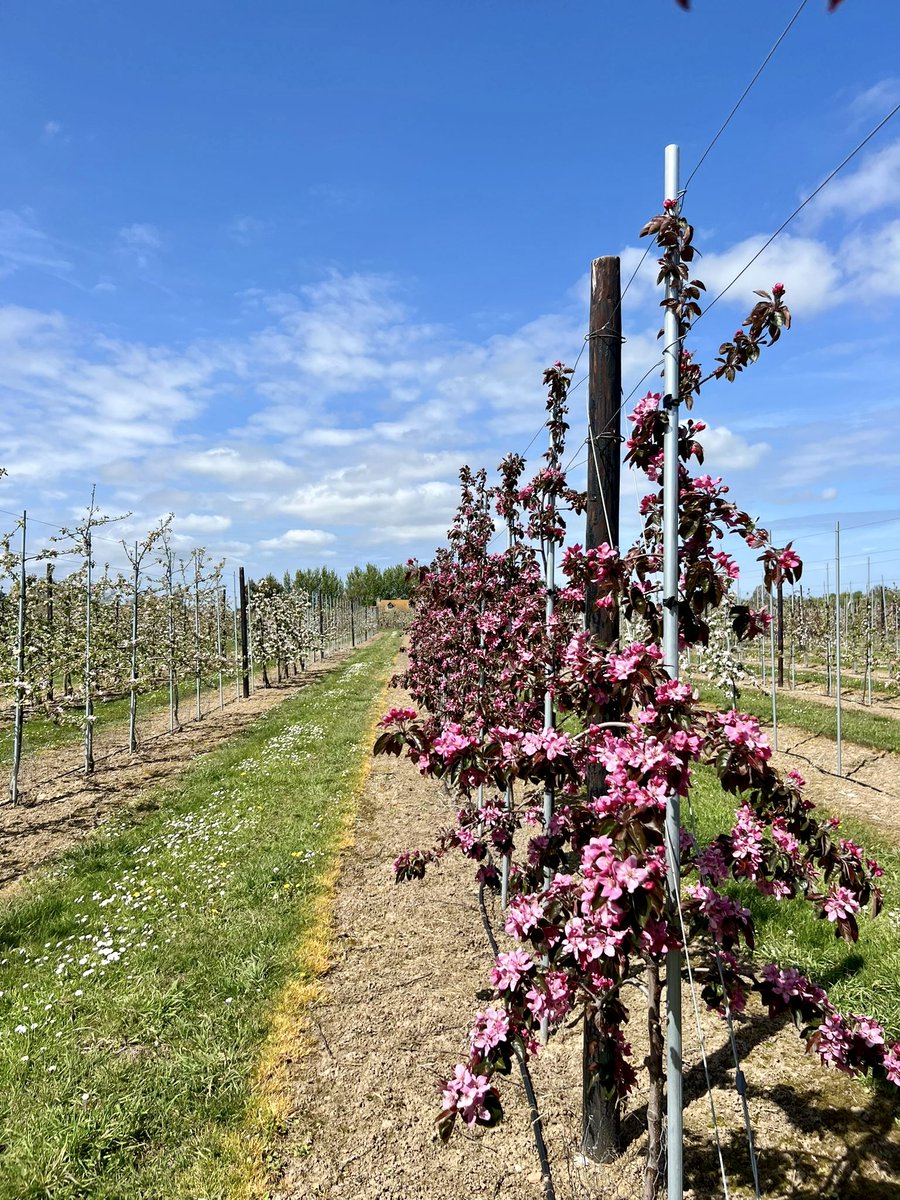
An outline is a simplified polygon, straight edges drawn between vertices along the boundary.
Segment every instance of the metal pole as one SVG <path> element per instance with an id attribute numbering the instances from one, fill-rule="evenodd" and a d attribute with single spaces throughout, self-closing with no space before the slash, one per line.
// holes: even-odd
<path id="1" fill-rule="evenodd" d="M 778 751 L 778 728 L 777 695 L 776 662 L 775 601 L 770 588 L 768 598 L 769 602 L 770 624 L 770 658 L 771 680 L 771 695 L 773 730 L 773 748 Z"/>
<path id="2" fill-rule="evenodd" d="M 137 707 L 138 660 L 139 584 L 140 568 L 139 547 L 136 541 L 134 545 L 132 618 L 131 673 L 131 689 L 129 701 L 129 750 L 133 752 L 137 751 L 136 725 Z"/>
<path id="3" fill-rule="evenodd" d="M 17 644 L 17 662 L 15 688 L 15 708 L 13 738 L 13 757 L 10 784 L 10 802 L 15 805 L 19 800 L 18 777 L 21 758 L 23 736 L 25 671 L 25 631 L 27 579 L 26 574 L 26 539 L 27 513 L 23 509 L 19 589 Z"/>
<path id="4" fill-rule="evenodd" d="M 501 860 L 501 908 L 505 909 L 508 904 L 508 899 L 510 864 L 511 857 L 510 852 L 505 852 Z M 507 785 L 505 796 L 505 802 L 506 812 L 512 813 L 514 799 L 512 783 Z M 511 550 L 514 543 L 512 521 L 508 518 L 507 525 L 507 551 Z"/>
<path id="5" fill-rule="evenodd" d="M 176 663 L 176 627 L 174 611 L 173 566 L 173 551 L 169 548 L 166 553 L 167 616 L 169 671 L 169 721 L 170 733 L 180 727 L 178 716 L 178 689 Z"/>
<path id="6" fill-rule="evenodd" d="M 241 679 L 239 665 L 240 658 L 239 641 L 239 613 L 237 579 L 237 574 L 233 571 L 233 597 L 234 601 L 233 620 L 234 642 L 234 658 L 236 701 L 241 699 Z"/>
<path id="7" fill-rule="evenodd" d="M 835 681 L 836 715 L 837 775 L 842 777 L 842 738 L 841 719 L 842 715 L 841 704 L 841 637 L 842 631 L 840 569 L 840 525 L 838 521 L 835 526 L 835 595 L 836 599 L 835 610 L 836 623 L 835 646 Z"/>
<path id="8" fill-rule="evenodd" d="M 87 556 L 85 634 L 85 731 L 84 738 L 85 760 L 85 774 L 92 774 L 95 766 L 93 754 L 93 710 L 91 676 L 91 632 L 92 598 L 91 594 L 92 582 L 92 539 L 89 525 L 93 514 L 93 495 L 92 493 L 91 513 L 85 537 L 85 544 Z"/>
<path id="9" fill-rule="evenodd" d="M 196 718 L 198 722 L 202 717 L 202 703 L 201 699 L 202 685 L 201 660 L 200 611 L 199 588 L 200 567 L 198 550 L 192 552 L 194 560 L 194 622 L 195 644 L 195 680 Z"/>
<path id="10" fill-rule="evenodd" d="M 224 709 L 223 649 L 222 622 L 222 608 L 227 603 L 226 596 L 226 591 L 224 587 L 220 590 L 217 586 L 216 593 L 216 647 L 218 667 L 218 677 L 219 705 L 220 709 Z"/>
<path id="11" fill-rule="evenodd" d="M 56 664 L 55 656 L 53 648 L 54 644 L 54 598 L 53 565 L 49 561 L 46 566 L 46 617 L 47 639 L 47 657 L 46 662 L 48 678 L 46 696 L 47 700 L 53 702 L 55 693 L 54 684 L 54 675 Z"/>
<path id="12" fill-rule="evenodd" d="M 244 567 L 239 567 L 240 619 L 241 663 L 240 667 L 241 679 L 241 691 L 244 699 L 249 698 L 250 690 L 248 638 L 247 590 Z"/>
<path id="13" fill-rule="evenodd" d="M 681 350 L 678 319 L 671 306 L 665 309 L 664 344 L 664 384 L 667 421 L 664 436 L 663 494 L 663 656 L 665 668 L 672 679 L 678 679 L 678 578 L 679 471 L 678 442 Z M 666 1087 L 668 1200 L 681 1200 L 683 1193 L 683 1096 L 681 952 L 671 949 L 667 955 L 666 973 L 667 989 L 667 1066 Z M 668 849 L 668 887 L 670 904 L 675 908 L 680 887 L 680 797 L 674 792 L 667 797 L 666 830 Z M 679 194 L 679 146 L 670 144 L 665 150 L 664 199 L 677 199 Z M 678 287 L 670 281 L 666 289 L 666 300 L 677 298 Z"/>

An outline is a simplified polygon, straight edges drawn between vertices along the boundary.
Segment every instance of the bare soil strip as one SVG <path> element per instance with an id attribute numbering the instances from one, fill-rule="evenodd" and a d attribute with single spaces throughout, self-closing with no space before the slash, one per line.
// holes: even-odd
<path id="1" fill-rule="evenodd" d="M 453 804 L 439 785 L 420 776 L 408 760 L 376 758 L 361 802 L 353 848 L 345 860 L 335 903 L 331 964 L 284 1065 L 291 1115 L 269 1196 L 280 1200 L 539 1200 L 543 1193 L 520 1081 L 516 1074 L 501 1083 L 507 1117 L 497 1130 L 456 1133 L 446 1148 L 436 1140 L 437 1084 L 466 1053 L 466 1033 L 492 961 L 479 918 L 471 865 L 451 856 L 423 882 L 398 886 L 392 882 L 391 861 L 402 849 L 432 844 L 436 830 L 453 822 Z M 900 1195 L 900 1138 L 889 1102 L 869 1089 L 823 1069 L 806 1054 L 794 1030 L 769 1022 L 757 1007 L 738 1024 L 737 1036 L 748 1081 L 764 1194 L 770 1200 L 883 1200 Z M 581 1035 L 578 1026 L 563 1031 L 541 1055 L 533 1071 L 560 1199 L 631 1200 L 640 1193 L 646 1092 L 632 1096 L 624 1123 L 626 1150 L 618 1163 L 602 1167 L 579 1165 Z M 722 1194 L 694 1018 L 685 992 L 686 1196 L 698 1199 Z M 732 1196 L 752 1195 L 747 1150 L 725 1027 L 716 1016 L 701 1014 Z M 630 1040 L 638 1063 L 646 1053 L 641 997 L 636 992 Z M 391 703 L 407 703 L 401 692 Z"/>
<path id="2" fill-rule="evenodd" d="M 805 730 L 779 723 L 776 764 L 781 771 L 797 770 L 807 782 L 806 793 L 815 804 L 835 813 L 848 815 L 868 823 L 879 832 L 900 841 L 900 756 L 893 753 L 860 746 L 844 741 L 842 745 L 843 777 L 836 775 L 836 742 L 831 738 L 815 735 Z"/>
<path id="3" fill-rule="evenodd" d="M 152 788 L 180 773 L 190 762 L 242 731 L 256 719 L 341 662 L 350 651 L 340 651 L 316 663 L 285 683 L 255 690 L 247 700 L 234 701 L 233 684 L 225 709 L 219 709 L 218 690 L 202 694 L 202 720 L 191 720 L 195 711 L 194 694 L 181 699 L 182 730 L 170 733 L 168 708 L 162 708 L 139 723 L 140 748 L 133 755 L 123 748 L 127 740 L 127 723 L 104 731 L 95 744 L 97 770 L 91 777 L 83 774 L 84 757 L 82 744 L 40 752 L 23 760 L 20 776 L 22 799 L 16 808 L 7 803 L 0 807 L 0 895 L 26 873 L 88 835 L 117 810 L 146 808 Z"/>
<path id="4" fill-rule="evenodd" d="M 842 689 L 842 708 L 885 717 L 900 719 L 900 698 L 896 695 L 875 695 L 871 705 L 864 703 L 861 691 L 855 696 L 851 694 L 851 689 L 845 685 Z M 828 697 L 821 689 L 821 685 L 800 683 L 793 687 L 777 688 L 778 696 L 800 701 L 807 701 L 832 709 L 836 707 L 836 698 L 833 694 Z M 771 695 L 771 689 L 767 687 L 753 687 L 754 692 L 766 696 Z"/>

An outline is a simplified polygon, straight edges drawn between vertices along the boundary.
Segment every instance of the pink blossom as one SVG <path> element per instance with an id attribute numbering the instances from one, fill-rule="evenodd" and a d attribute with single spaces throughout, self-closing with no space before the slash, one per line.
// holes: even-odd
<path id="1" fill-rule="evenodd" d="M 572 989 L 567 975 L 562 972 L 548 971 L 543 980 L 544 988 L 537 983 L 526 994 L 526 1004 L 529 1010 L 538 1021 L 546 1017 L 551 1024 L 556 1024 L 564 1018 L 572 1007 Z"/>
<path id="2" fill-rule="evenodd" d="M 387 727 L 395 723 L 415 719 L 418 715 L 416 711 L 412 709 L 402 708 L 392 708 L 383 716 L 379 722 L 379 726 L 383 727 Z"/>
<path id="3" fill-rule="evenodd" d="M 502 952 L 497 955 L 495 967 L 491 970 L 491 983 L 500 991 L 508 990 L 513 991 L 519 984 L 524 975 L 534 969 L 534 963 L 532 959 L 525 951 L 518 950 L 506 953 Z"/>
<path id="4" fill-rule="evenodd" d="M 510 1031 L 509 1017 L 505 1011 L 494 1007 L 490 1007 L 476 1014 L 474 1025 L 470 1035 L 470 1046 L 473 1051 L 484 1053 L 490 1051 L 507 1039 Z"/>
<path id="5" fill-rule="evenodd" d="M 847 888 L 841 886 L 836 888 L 832 888 L 825 901 L 823 907 L 829 921 L 834 922 L 845 919 L 857 913 L 860 908 L 859 902 Z"/>
<path id="6" fill-rule="evenodd" d="M 792 549 L 786 548 L 776 555 L 776 561 L 783 570 L 793 570 L 801 565 L 801 561 L 797 555 Z"/>
<path id="7" fill-rule="evenodd" d="M 900 1043 L 895 1043 L 887 1050 L 885 1050 L 883 1063 L 887 1076 L 888 1081 L 896 1085 L 900 1085 Z"/>
<path id="8" fill-rule="evenodd" d="M 885 1045 L 884 1028 L 875 1020 L 864 1015 L 854 1014 L 852 1019 L 856 1022 L 854 1032 L 858 1038 L 862 1040 L 866 1046 L 870 1048 Z"/>
<path id="9" fill-rule="evenodd" d="M 843 1071 L 848 1071 L 848 1061 L 852 1046 L 850 1032 L 843 1017 L 838 1013 L 829 1013 L 816 1031 L 817 1035 L 816 1050 L 825 1065 L 832 1065 Z"/>
<path id="10" fill-rule="evenodd" d="M 537 926 L 543 916 L 540 904 L 533 896 L 520 896 L 512 897 L 507 908 L 504 927 L 507 934 L 520 940 L 524 939 L 528 932 Z"/>
<path id="11" fill-rule="evenodd" d="M 457 1111 L 468 1125 L 474 1125 L 478 1120 L 487 1120 L 489 1113 L 484 1101 L 491 1090 L 487 1076 L 473 1074 L 465 1064 L 457 1064 L 454 1070 L 454 1077 L 445 1083 L 442 1090 L 443 1107 L 445 1111 Z"/>
<path id="12" fill-rule="evenodd" d="M 474 739 L 462 733 L 461 727 L 455 723 L 450 723 L 442 731 L 439 737 L 434 740 L 433 747 L 436 753 L 443 758 L 450 759 L 469 748 L 474 743 Z"/>

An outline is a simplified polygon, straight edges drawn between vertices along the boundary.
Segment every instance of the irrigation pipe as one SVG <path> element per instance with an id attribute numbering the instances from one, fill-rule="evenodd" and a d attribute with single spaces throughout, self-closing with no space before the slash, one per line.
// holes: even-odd
<path id="1" fill-rule="evenodd" d="M 532 1079 L 521 1045 L 515 1044 L 515 1052 L 523 1084 L 530 1110 L 532 1131 L 536 1150 L 541 1164 L 543 1189 L 546 1200 L 556 1200 L 548 1151 L 543 1134 L 543 1123 L 538 1107 Z M 479 886 L 479 907 L 484 929 L 494 955 L 499 954 L 499 947 L 487 911 L 484 899 L 485 886 L 482 882 Z"/>

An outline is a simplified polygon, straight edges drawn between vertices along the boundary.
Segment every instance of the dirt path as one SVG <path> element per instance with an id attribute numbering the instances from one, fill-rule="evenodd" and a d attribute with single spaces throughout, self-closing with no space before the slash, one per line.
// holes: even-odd
<path id="1" fill-rule="evenodd" d="M 778 737 L 779 752 L 775 755 L 775 763 L 781 771 L 797 770 L 807 782 L 806 792 L 815 804 L 834 812 L 847 814 L 870 824 L 881 833 L 900 841 L 900 755 L 842 742 L 843 777 L 836 775 L 836 741 L 779 722 Z"/>
<path id="2" fill-rule="evenodd" d="M 842 689 L 842 710 L 858 711 L 870 715 L 877 715 L 892 719 L 900 719 L 900 698 L 896 695 L 875 695 L 873 705 L 866 704 L 859 698 L 859 694 L 853 695 L 845 685 Z M 793 688 L 787 687 L 777 689 L 779 698 L 786 698 L 798 701 L 806 701 L 820 705 L 825 709 L 832 709 L 836 707 L 836 699 L 834 695 L 828 696 L 821 690 L 817 690 L 820 685 L 800 683 Z M 771 688 L 753 687 L 753 693 L 768 697 L 771 695 Z"/>
<path id="3" fill-rule="evenodd" d="M 376 758 L 369 776 L 357 821 L 355 847 L 345 859 L 335 904 L 332 964 L 285 1065 L 291 1112 L 279 1170 L 269 1186 L 274 1200 L 539 1200 L 543 1193 L 520 1081 L 515 1074 L 501 1084 L 507 1118 L 497 1130 L 457 1133 L 445 1148 L 436 1141 L 437 1082 L 465 1053 L 467 1027 L 492 961 L 479 918 L 470 864 L 451 856 L 423 882 L 399 886 L 392 883 L 391 862 L 402 849 L 432 844 L 436 829 L 453 821 L 453 806 L 439 784 L 423 779 L 406 759 Z M 750 1091 L 765 1196 L 770 1200 L 883 1200 L 900 1195 L 900 1139 L 887 1103 L 863 1087 L 818 1067 L 805 1053 L 794 1031 L 768 1022 L 757 1008 L 737 1031 Z M 645 1092 L 632 1097 L 623 1125 L 628 1147 L 616 1165 L 598 1168 L 578 1165 L 581 1030 L 572 1027 L 556 1037 L 533 1067 L 560 1199 L 632 1200 L 640 1194 Z M 686 1132 L 686 1197 L 721 1195 L 696 1031 L 687 994 L 685 998 Z M 718 1017 L 702 1015 L 725 1160 L 734 1197 L 751 1195 L 747 1152 L 726 1032 Z M 647 1048 L 641 1018 L 628 1033 L 639 1063 Z M 392 692 L 391 703 L 403 705 L 408 698 Z"/>
<path id="4" fill-rule="evenodd" d="M 203 694 L 202 720 L 190 720 L 195 711 L 193 694 L 182 700 L 181 713 L 183 729 L 170 734 L 168 708 L 155 712 L 139 724 L 140 749 L 133 755 L 123 748 L 127 740 L 127 723 L 104 729 L 95 746 L 97 770 L 90 778 L 83 773 L 84 753 L 82 744 L 42 751 L 24 760 L 20 774 L 21 802 L 16 808 L 7 803 L 0 807 L 0 895 L 27 872 L 89 834 L 112 813 L 125 807 L 136 810 L 147 806 L 149 790 L 183 770 L 192 761 L 243 730 L 256 719 L 342 661 L 350 651 L 340 651 L 316 663 L 286 683 L 255 690 L 247 700 L 235 701 L 232 691 L 225 708 L 220 710 L 218 691 Z"/>

